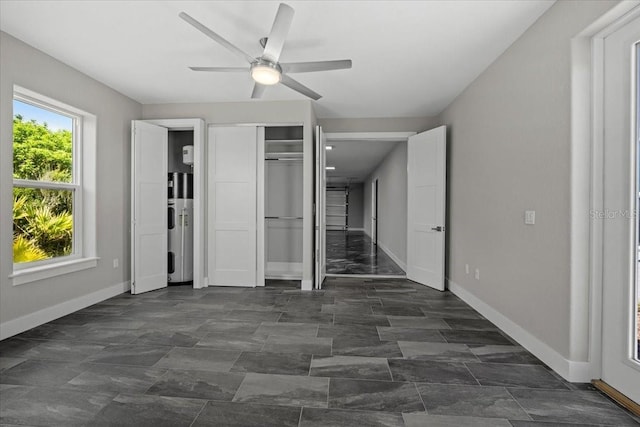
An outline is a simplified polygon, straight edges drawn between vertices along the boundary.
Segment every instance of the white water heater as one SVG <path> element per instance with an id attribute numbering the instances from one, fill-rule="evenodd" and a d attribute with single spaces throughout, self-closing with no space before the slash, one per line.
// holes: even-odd
<path id="1" fill-rule="evenodd" d="M 193 165 L 194 161 L 194 146 L 192 145 L 187 145 L 182 148 L 183 162 L 184 164 L 189 165 Z"/>

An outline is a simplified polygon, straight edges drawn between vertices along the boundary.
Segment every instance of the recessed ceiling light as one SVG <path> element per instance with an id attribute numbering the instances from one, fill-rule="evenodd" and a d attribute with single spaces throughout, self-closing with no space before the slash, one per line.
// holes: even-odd
<path id="1" fill-rule="evenodd" d="M 333 166 L 326 166 L 326 168 L 324 169 L 329 170 L 335 170 L 335 167 Z"/>
<path id="2" fill-rule="evenodd" d="M 327 145 L 325 146 L 326 150 L 332 150 L 333 148 L 333 146 L 329 145 Z"/>

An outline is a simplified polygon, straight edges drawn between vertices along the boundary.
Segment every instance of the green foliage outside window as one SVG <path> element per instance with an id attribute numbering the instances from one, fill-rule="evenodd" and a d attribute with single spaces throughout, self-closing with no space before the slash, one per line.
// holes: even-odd
<path id="1" fill-rule="evenodd" d="M 36 261 L 70 254 L 72 250 L 73 218 L 73 191 L 63 189 L 47 189 L 14 187 L 13 220 L 13 258 L 16 263 Z M 40 124 L 33 120 L 25 121 L 20 115 L 16 115 L 13 121 L 13 178 L 67 183 L 72 181 L 72 133 L 67 130 L 50 130 L 46 123 Z"/>

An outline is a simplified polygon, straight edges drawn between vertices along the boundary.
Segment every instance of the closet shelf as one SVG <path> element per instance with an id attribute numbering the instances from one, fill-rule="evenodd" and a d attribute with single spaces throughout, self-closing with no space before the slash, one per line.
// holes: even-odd
<path id="1" fill-rule="evenodd" d="M 268 144 L 273 143 L 302 143 L 303 141 L 303 139 L 266 139 L 265 142 L 266 143 Z"/>

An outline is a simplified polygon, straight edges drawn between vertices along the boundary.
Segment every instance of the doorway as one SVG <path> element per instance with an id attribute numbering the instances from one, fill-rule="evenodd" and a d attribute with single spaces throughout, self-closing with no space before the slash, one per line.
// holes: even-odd
<path id="1" fill-rule="evenodd" d="M 339 188 L 348 197 L 338 204 L 327 190 L 327 224 L 339 208 L 345 211 L 347 219 L 341 227 L 327 227 L 326 242 L 327 274 L 333 276 L 355 276 L 376 278 L 405 277 L 406 235 L 406 140 L 415 132 L 370 132 L 366 133 L 327 133 L 327 187 Z"/>

